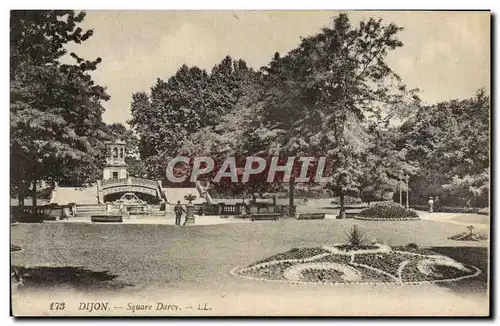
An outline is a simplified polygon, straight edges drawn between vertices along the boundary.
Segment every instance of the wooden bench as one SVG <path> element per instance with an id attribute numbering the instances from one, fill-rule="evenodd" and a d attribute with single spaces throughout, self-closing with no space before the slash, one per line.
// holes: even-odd
<path id="1" fill-rule="evenodd" d="M 264 213 L 260 214 L 252 214 L 251 217 L 251 221 L 253 222 L 257 220 L 272 220 L 277 221 L 280 215 L 279 213 Z"/>
<path id="2" fill-rule="evenodd" d="M 325 213 L 300 213 L 298 219 L 301 220 L 312 220 L 321 219 L 325 219 L 326 215 Z"/>
<path id="3" fill-rule="evenodd" d="M 92 215 L 91 218 L 91 222 L 123 222 L 123 218 L 122 215 Z"/>

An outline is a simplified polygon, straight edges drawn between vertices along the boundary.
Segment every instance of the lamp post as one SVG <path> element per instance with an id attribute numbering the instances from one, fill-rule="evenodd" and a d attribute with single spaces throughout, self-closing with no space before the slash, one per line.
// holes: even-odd
<path id="1" fill-rule="evenodd" d="M 402 207 L 402 179 L 403 175 L 402 171 L 400 171 L 399 176 L 399 202 Z"/>
<path id="2" fill-rule="evenodd" d="M 406 208 L 409 209 L 409 178 L 410 178 L 408 174 L 407 173 L 405 177 L 406 185 Z"/>

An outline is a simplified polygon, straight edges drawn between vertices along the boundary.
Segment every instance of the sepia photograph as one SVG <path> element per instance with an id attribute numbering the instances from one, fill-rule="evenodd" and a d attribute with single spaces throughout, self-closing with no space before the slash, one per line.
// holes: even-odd
<path id="1" fill-rule="evenodd" d="M 491 315 L 491 222 L 490 218 L 491 40 L 491 11 L 261 10 L 10 10 L 10 141 L 10 315 L 16 317 L 202 317 L 211 316 L 284 317 L 402 317 L 487 317 Z"/>

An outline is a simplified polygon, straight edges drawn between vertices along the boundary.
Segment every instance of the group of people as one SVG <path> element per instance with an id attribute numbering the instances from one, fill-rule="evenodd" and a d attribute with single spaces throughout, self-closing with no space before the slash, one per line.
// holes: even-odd
<path id="1" fill-rule="evenodd" d="M 429 211 L 430 213 L 434 212 L 434 209 L 437 209 L 439 206 L 439 197 L 437 196 L 433 197 L 429 197 L 428 203 L 429 207 Z"/>

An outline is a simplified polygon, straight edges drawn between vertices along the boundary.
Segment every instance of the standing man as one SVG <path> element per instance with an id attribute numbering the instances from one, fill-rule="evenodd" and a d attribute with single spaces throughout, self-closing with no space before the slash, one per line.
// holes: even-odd
<path id="1" fill-rule="evenodd" d="M 429 212 L 432 213 L 433 211 L 434 202 L 433 197 L 429 197 L 429 202 L 428 200 L 429 208 Z"/>
<path id="2" fill-rule="evenodd" d="M 438 196 L 436 196 L 434 200 L 434 204 L 436 212 L 437 212 L 441 211 L 439 210 L 440 206 L 440 201 Z"/>
<path id="3" fill-rule="evenodd" d="M 185 212 L 185 211 L 181 205 L 179 200 L 177 203 L 177 204 L 174 209 L 175 214 L 176 218 L 175 221 L 175 225 L 180 225 L 181 223 L 181 217 L 183 212 Z"/>

